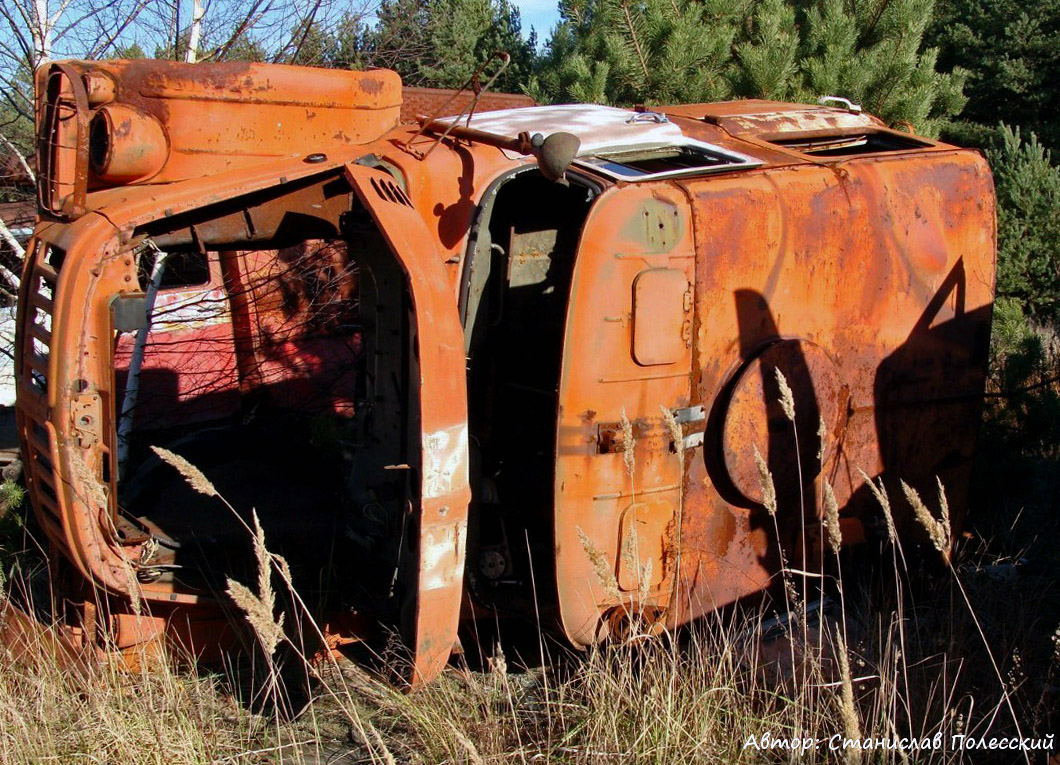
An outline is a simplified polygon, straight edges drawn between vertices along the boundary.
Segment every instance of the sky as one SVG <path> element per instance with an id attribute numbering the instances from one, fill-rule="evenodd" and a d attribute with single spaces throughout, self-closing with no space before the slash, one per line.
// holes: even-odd
<path id="1" fill-rule="evenodd" d="M 557 23 L 559 18 L 558 7 L 558 0 L 515 0 L 514 4 L 520 9 L 522 27 L 524 34 L 528 35 L 531 27 L 536 28 L 539 45 L 543 45 L 547 40 L 552 27 Z"/>

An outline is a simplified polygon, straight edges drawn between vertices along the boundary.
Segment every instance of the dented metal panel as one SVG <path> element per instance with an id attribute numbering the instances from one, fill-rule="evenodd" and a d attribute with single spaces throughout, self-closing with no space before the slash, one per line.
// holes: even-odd
<path id="1" fill-rule="evenodd" d="M 843 163 L 840 172 L 805 166 L 771 176 L 689 185 L 702 255 L 697 263 L 694 398 L 708 409 L 703 459 L 688 460 L 682 536 L 685 542 L 684 578 L 671 622 L 676 624 L 765 587 L 778 564 L 776 544 L 761 503 L 761 480 L 753 452 L 758 450 L 775 478 L 780 530 L 789 553 L 815 547 L 806 540 L 819 538 L 822 481 L 832 484 L 843 516 L 872 524 L 878 513 L 861 475 L 882 479 L 895 492 L 898 479 L 926 488 L 935 474 L 946 484 L 951 500 L 964 508 L 984 378 L 994 275 L 994 231 L 991 181 L 985 162 L 973 153 L 957 152 L 902 161 L 880 160 Z M 794 393 L 795 423 L 781 410 L 778 369 Z"/>

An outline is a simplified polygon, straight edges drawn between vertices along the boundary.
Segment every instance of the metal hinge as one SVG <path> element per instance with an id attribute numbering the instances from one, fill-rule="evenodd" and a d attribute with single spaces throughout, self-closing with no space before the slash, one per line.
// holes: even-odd
<path id="1" fill-rule="evenodd" d="M 696 405 L 672 410 L 675 422 L 680 425 L 705 421 L 706 417 L 705 405 Z M 704 431 L 698 431 L 683 436 L 681 447 L 684 450 L 694 448 L 703 444 L 705 435 Z M 672 444 L 673 448 L 676 449 L 676 444 Z"/>

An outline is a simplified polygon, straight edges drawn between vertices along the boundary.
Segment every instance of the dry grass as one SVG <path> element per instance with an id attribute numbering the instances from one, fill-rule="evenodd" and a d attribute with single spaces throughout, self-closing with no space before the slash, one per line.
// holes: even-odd
<path id="1" fill-rule="evenodd" d="M 246 693 L 243 678 L 173 670 L 178 662 L 150 661 L 151 671 L 132 672 L 113 663 L 98 663 L 72 673 L 50 650 L 44 635 L 29 655 L 0 654 L 0 762 L 140 763 L 289 762 L 457 763 L 547 762 L 578 763 L 936 762 L 991 761 L 982 751 L 971 756 L 952 747 L 952 735 L 1044 737 L 1053 732 L 1060 681 L 1060 629 L 1055 588 L 995 578 L 980 549 L 950 557 L 948 505 L 940 485 L 936 513 L 908 486 L 902 490 L 945 561 L 941 573 L 911 592 L 905 554 L 894 532 L 886 489 L 870 482 L 888 531 L 874 576 L 841 578 L 838 511 L 830 486 L 824 484 L 823 511 L 831 557 L 824 584 L 826 607 L 793 591 L 793 572 L 782 571 L 784 603 L 711 615 L 678 635 L 652 634 L 632 624 L 621 640 L 579 655 L 559 649 L 542 665 L 520 667 L 498 646 L 479 671 L 458 664 L 417 694 L 407 694 L 349 661 L 309 662 L 297 627 L 318 638 L 319 629 L 292 584 L 284 559 L 269 552 L 257 518 L 246 529 L 260 568 L 255 590 L 230 584 L 232 596 L 259 639 L 268 674 Z M 279 647 L 286 647 L 312 689 L 308 703 L 294 715 L 273 657 Z M 944 747 L 918 750 L 835 748 L 844 739 L 943 741 Z M 580 534 L 603 590 L 618 593 L 613 564 Z M 216 490 L 196 467 L 183 463 L 180 470 L 196 489 L 215 496 Z M 772 477 L 759 455 L 763 493 L 774 520 L 777 509 Z M 680 426 L 662 415 L 675 443 L 681 444 Z M 627 445 L 632 443 L 632 426 L 622 417 Z M 999 762 L 1024 761 L 1007 751 Z M 279 613 L 281 600 L 298 613 Z M 273 584 L 288 588 L 280 599 Z"/>
<path id="2" fill-rule="evenodd" d="M 166 763 L 249 762 L 267 722 L 241 708 L 223 691 L 218 679 L 167 670 L 166 666 L 138 673 L 116 663 L 101 663 L 73 670 L 47 650 L 46 642 L 42 639 L 38 656 L 17 658 L 9 652 L 0 655 L 0 762 L 11 763 Z"/>
<path id="3" fill-rule="evenodd" d="M 314 696 L 294 721 L 256 713 L 233 700 L 234 684 L 225 678 L 171 670 L 155 661 L 150 672 L 130 672 L 113 664 L 99 664 L 82 673 L 68 671 L 46 653 L 33 663 L 0 656 L 0 762 L 409 762 L 720 763 L 794 760 L 786 749 L 768 755 L 747 742 L 768 732 L 780 739 L 820 739 L 825 742 L 796 758 L 803 762 L 902 762 L 900 752 L 831 752 L 829 737 L 950 736 L 961 730 L 997 736 L 1012 728 L 992 674 L 968 665 L 979 653 L 973 628 L 957 609 L 942 610 L 940 600 L 922 604 L 923 613 L 905 615 L 877 610 L 834 615 L 810 630 L 811 645 L 802 645 L 802 630 L 779 629 L 770 640 L 759 637 L 766 611 L 711 617 L 677 638 L 634 633 L 620 644 L 601 646 L 580 657 L 556 656 L 544 667 L 514 671 L 499 649 L 482 672 L 455 666 L 423 691 L 408 695 L 348 662 L 330 662 L 312 669 Z M 1014 690 L 1023 723 L 1040 686 L 1023 678 Z M 958 752 L 915 753 L 912 762 L 958 762 Z M 1059 652 L 1050 642 L 1051 678 L 1060 677 Z M 904 641 L 899 638 L 901 621 L 911 628 Z M 792 644 L 799 668 L 787 663 Z M 839 626 L 851 629 L 849 649 Z M 1044 735 L 1043 727 L 1022 734 Z"/>

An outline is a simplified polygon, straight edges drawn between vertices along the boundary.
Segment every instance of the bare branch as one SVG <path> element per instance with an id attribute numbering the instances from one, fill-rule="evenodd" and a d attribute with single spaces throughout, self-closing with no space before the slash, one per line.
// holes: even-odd
<path id="1" fill-rule="evenodd" d="M 25 258 L 25 250 L 22 246 L 10 231 L 5 222 L 0 217 L 0 237 L 15 253 L 19 259 Z M 17 292 L 20 281 L 18 277 L 4 265 L 0 262 L 0 278 L 11 288 Z"/>
<path id="2" fill-rule="evenodd" d="M 27 175 L 34 184 L 38 181 L 36 174 L 22 153 L 3 133 L 0 133 L 0 143 L 3 143 L 8 149 L 18 160 L 21 166 Z"/>

